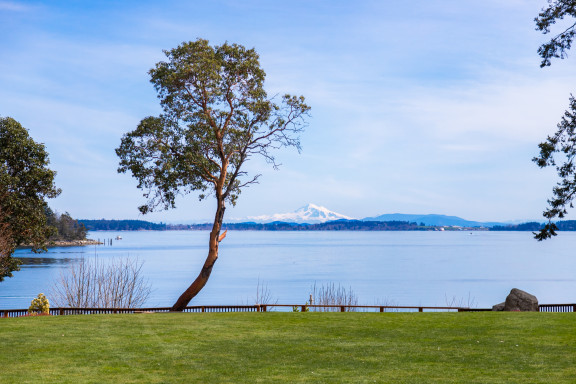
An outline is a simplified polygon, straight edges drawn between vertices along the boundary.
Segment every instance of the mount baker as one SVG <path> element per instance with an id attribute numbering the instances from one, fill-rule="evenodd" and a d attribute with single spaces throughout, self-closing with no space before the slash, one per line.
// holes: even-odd
<path id="1" fill-rule="evenodd" d="M 298 209 L 294 212 L 286 213 L 279 213 L 271 215 L 249 216 L 248 220 L 252 222 L 265 223 L 274 222 L 276 221 L 294 223 L 303 223 L 314 224 L 343 219 L 350 220 L 354 220 L 354 218 L 331 211 L 327 208 L 310 203 L 305 206 Z"/>

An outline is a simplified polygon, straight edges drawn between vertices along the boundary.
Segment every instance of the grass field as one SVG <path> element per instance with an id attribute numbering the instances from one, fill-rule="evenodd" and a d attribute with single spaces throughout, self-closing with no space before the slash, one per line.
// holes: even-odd
<path id="1" fill-rule="evenodd" d="M 151 314 L 35 317 L 0 319 L 0 383 L 576 383 L 576 313 L 488 313 L 287 313 Z"/>

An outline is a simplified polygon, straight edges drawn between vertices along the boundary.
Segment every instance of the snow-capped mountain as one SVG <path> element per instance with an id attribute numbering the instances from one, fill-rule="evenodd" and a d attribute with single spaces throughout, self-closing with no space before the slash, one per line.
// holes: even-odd
<path id="1" fill-rule="evenodd" d="M 298 209 L 294 212 L 288 213 L 281 213 L 270 215 L 265 215 L 248 217 L 249 221 L 266 223 L 264 222 L 272 222 L 276 221 L 296 223 L 323 223 L 329 221 L 344 219 L 353 220 L 353 218 L 331 211 L 324 207 L 313 204 L 309 204 Z"/>

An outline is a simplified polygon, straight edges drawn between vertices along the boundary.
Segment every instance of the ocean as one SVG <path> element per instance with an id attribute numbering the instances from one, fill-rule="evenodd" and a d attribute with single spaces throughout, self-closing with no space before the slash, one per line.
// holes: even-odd
<path id="1" fill-rule="evenodd" d="M 503 301 L 512 288 L 520 288 L 538 297 L 540 303 L 576 303 L 576 232 L 565 232 L 550 240 L 538 243 L 529 232 L 495 232 L 473 231 L 419 232 L 388 231 L 380 232 L 337 231 L 303 232 L 229 231 L 220 248 L 219 256 L 207 285 L 189 305 L 231 305 L 254 304 L 259 285 L 267 290 L 273 302 L 281 304 L 305 304 L 313 286 L 334 284 L 354 293 L 361 305 L 458 306 L 489 307 Z M 121 236 L 123 240 L 112 240 L 112 245 L 52 248 L 46 253 L 34 254 L 27 250 L 18 250 L 15 256 L 25 261 L 21 270 L 0 284 L 0 309 L 27 308 L 37 293 L 45 293 L 49 299 L 55 281 L 83 258 L 98 257 L 101 261 L 130 257 L 143 263 L 142 273 L 152 286 L 152 293 L 145 306 L 170 306 L 199 273 L 207 253 L 208 231 L 124 231 L 120 232 L 90 232 L 88 238 L 106 240 Z"/>

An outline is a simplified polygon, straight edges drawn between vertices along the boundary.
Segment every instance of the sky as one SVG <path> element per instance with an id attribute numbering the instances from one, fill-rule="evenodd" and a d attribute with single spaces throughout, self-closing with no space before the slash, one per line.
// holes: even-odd
<path id="1" fill-rule="evenodd" d="M 0 116 L 11 116 L 26 127 L 34 140 L 45 144 L 61 195 L 48 203 L 54 210 L 83 219 L 139 219 L 160 222 L 212 221 L 215 208 L 214 198 L 199 202 L 194 194 L 179 197 L 176 209 L 141 216 L 136 208 L 146 202 L 130 174 L 117 174 L 118 160 L 115 151 L 123 134 L 135 129 L 141 119 L 162 112 L 147 71 L 165 58 L 163 51 L 202 37 L 214 45 L 230 42 L 256 49 L 267 76 L 265 87 L 269 95 L 290 93 L 304 96 L 312 109 L 307 129 L 301 136 L 302 153 L 288 147 L 275 153 L 281 168 L 276 171 L 262 159 L 254 158 L 245 165 L 250 174 L 261 173 L 260 183 L 243 190 L 236 206 L 227 208 L 225 220 L 292 211 L 311 202 L 351 217 L 360 218 L 388 213 L 443 214 L 479 221 L 539 220 L 557 180 L 553 169 L 540 169 L 530 160 L 538 154 L 538 143 L 553 133 L 566 107 L 571 92 L 576 92 L 576 59 L 556 60 L 550 68 L 539 68 L 538 46 L 547 38 L 535 29 L 534 20 L 546 0 L 483 0 L 346 1 L 336 0 L 314 1 L 219 0 L 215 1 L 0 1 Z"/>

